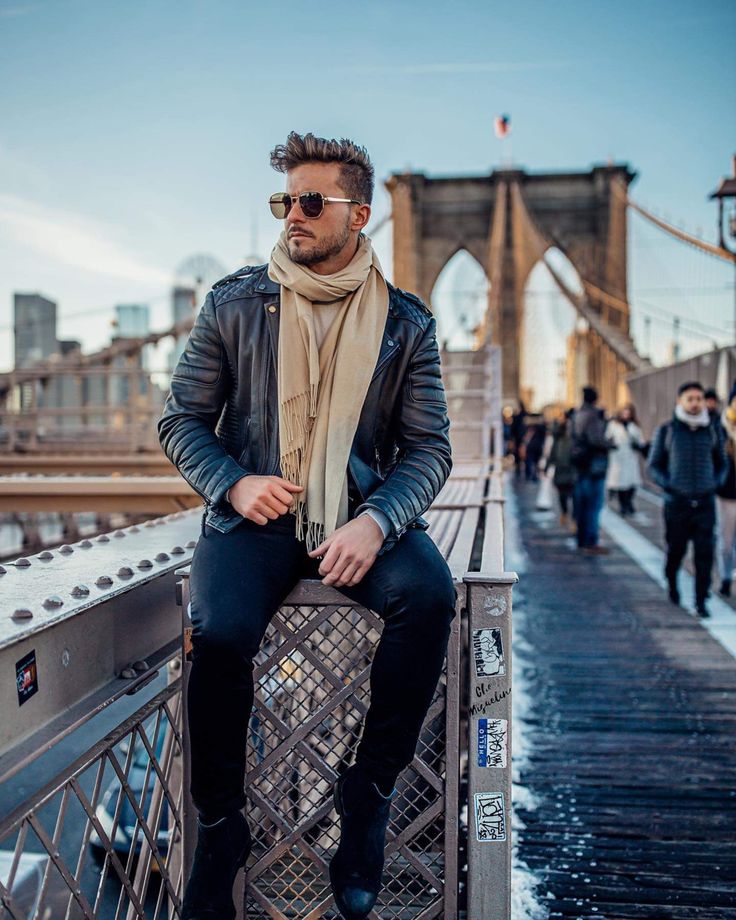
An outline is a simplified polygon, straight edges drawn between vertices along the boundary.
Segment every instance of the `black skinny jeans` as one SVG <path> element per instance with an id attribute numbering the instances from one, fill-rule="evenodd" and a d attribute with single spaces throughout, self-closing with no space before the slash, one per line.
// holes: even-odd
<path id="1" fill-rule="evenodd" d="M 308 558 L 305 546 L 294 537 L 294 516 L 286 515 L 263 526 L 245 520 L 227 535 L 207 526 L 194 551 L 190 579 L 193 654 L 188 689 L 188 714 L 191 744 L 191 792 L 196 808 L 209 818 L 223 815 L 245 806 L 244 777 L 248 725 L 253 703 L 253 658 L 257 654 L 270 619 L 301 577 L 321 578 L 317 571 L 320 561 Z M 378 557 L 359 585 L 339 589 L 350 599 L 374 611 L 385 621 L 373 660 L 370 675 L 371 700 L 355 759 L 374 777 L 392 783 L 413 758 L 419 735 L 441 672 L 457 597 L 449 569 L 432 540 L 421 529 L 409 529 L 394 547 Z"/>
<path id="2" fill-rule="evenodd" d="M 706 601 L 711 584 L 715 536 L 715 498 L 712 493 L 692 499 L 669 494 L 665 499 L 664 513 L 667 547 L 667 555 L 665 573 L 670 584 L 675 584 L 678 571 L 687 549 L 688 542 L 692 539 L 695 570 L 695 584 L 696 602 Z"/>

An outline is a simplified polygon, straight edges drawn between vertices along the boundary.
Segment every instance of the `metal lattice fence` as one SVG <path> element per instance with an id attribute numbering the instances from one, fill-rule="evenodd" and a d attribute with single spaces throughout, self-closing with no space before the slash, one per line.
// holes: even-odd
<path id="1" fill-rule="evenodd" d="M 172 840 L 181 837 L 181 787 L 170 783 L 173 763 L 182 753 L 180 728 L 181 684 L 178 677 L 136 712 L 74 761 L 70 766 L 7 817 L 0 828 L 0 896 L 3 905 L 0 916 L 20 920 L 71 920 L 78 918 L 161 918 L 172 915 L 172 908 L 180 906 L 181 865 L 174 866 Z"/>

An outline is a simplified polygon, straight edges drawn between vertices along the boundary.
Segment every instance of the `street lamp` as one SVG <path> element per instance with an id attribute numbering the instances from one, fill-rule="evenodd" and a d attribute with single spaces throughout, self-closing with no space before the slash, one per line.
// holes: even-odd
<path id="1" fill-rule="evenodd" d="M 718 217 L 719 245 L 733 256 L 736 256 L 736 250 L 728 246 L 726 242 L 724 228 L 724 203 L 727 199 L 731 200 L 730 214 L 728 216 L 729 237 L 736 241 L 736 154 L 732 158 L 732 177 L 723 177 L 718 187 L 709 197 L 712 199 L 718 199 L 719 208 Z M 734 336 L 736 339 L 736 282 L 734 288 Z M 734 262 L 736 266 L 736 258 Z"/>

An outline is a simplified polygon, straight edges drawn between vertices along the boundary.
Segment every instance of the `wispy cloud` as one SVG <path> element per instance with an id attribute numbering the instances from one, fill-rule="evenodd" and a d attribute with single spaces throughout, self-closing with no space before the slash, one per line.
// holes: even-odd
<path id="1" fill-rule="evenodd" d="M 364 68 L 360 72 L 376 74 L 399 74 L 412 75 L 445 74 L 498 73 L 566 69 L 574 64 L 570 61 L 542 61 L 538 62 L 528 61 L 481 61 L 477 62 L 437 62 L 422 64 L 407 64 L 392 66 Z"/>
<path id="2" fill-rule="evenodd" d="M 7 6 L 0 4 L 0 18 L 10 18 L 23 16 L 35 12 L 48 4 L 42 3 L 26 3 Z"/>
<path id="3" fill-rule="evenodd" d="M 115 240 L 108 226 L 81 215 L 47 207 L 9 194 L 0 194 L 0 233 L 6 232 L 11 240 L 35 251 L 47 259 L 91 273 L 158 285 L 171 284 L 170 274 L 146 263 Z"/>

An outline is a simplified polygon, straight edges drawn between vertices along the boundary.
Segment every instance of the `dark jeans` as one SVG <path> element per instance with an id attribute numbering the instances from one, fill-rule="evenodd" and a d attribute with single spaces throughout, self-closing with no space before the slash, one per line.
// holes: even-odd
<path id="1" fill-rule="evenodd" d="M 599 539 L 599 520 L 605 497 L 605 477 L 593 477 L 582 474 L 577 477 L 575 485 L 575 510 L 577 529 L 577 542 L 579 547 L 592 547 L 598 545 Z"/>
<path id="2" fill-rule="evenodd" d="M 670 585 L 676 582 L 677 573 L 686 552 L 688 541 L 692 540 L 695 569 L 695 584 L 696 602 L 703 601 L 707 598 L 710 587 L 714 553 L 715 499 L 713 495 L 707 495 L 693 500 L 669 494 L 665 499 L 664 512 L 666 539 L 668 548 L 665 573 Z"/>
<path id="3" fill-rule="evenodd" d="M 573 493 L 574 485 L 572 484 L 563 484 L 555 486 L 557 489 L 561 513 L 566 516 L 568 515 Z"/>
<path id="4" fill-rule="evenodd" d="M 271 617 L 300 578 L 318 576 L 319 561 L 308 558 L 305 547 L 294 536 L 293 516 L 289 515 L 263 526 L 245 520 L 227 535 L 207 526 L 194 551 L 190 580 L 193 656 L 188 688 L 188 712 L 191 743 L 191 792 L 197 810 L 215 818 L 244 806 L 245 751 L 253 699 L 253 663 Z M 409 529 L 394 547 L 378 557 L 360 584 L 339 589 L 349 598 L 374 611 L 385 621 L 373 659 L 370 677 L 371 700 L 356 758 L 370 774 L 393 783 L 401 770 L 410 763 L 441 672 L 457 597 L 449 570 L 433 541 L 421 529 Z"/>
<path id="5" fill-rule="evenodd" d="M 611 490 L 611 499 L 616 494 L 618 498 L 621 516 L 630 516 L 636 513 L 633 503 L 635 492 L 635 488 L 632 488 L 626 489 L 621 489 Z"/>

